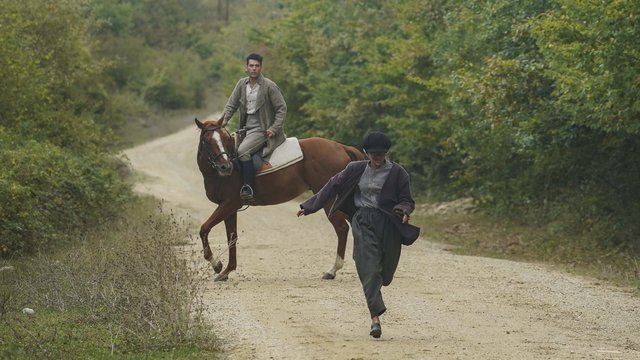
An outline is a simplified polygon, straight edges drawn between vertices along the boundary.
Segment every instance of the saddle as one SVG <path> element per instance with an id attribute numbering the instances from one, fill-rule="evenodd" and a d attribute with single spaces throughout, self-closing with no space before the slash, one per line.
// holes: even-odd
<path id="1" fill-rule="evenodd" d="M 267 174 L 276 171 L 294 164 L 300 161 L 304 158 L 298 139 L 294 137 L 288 138 L 281 144 L 267 157 L 262 157 L 260 150 L 252 156 L 252 159 L 256 176 L 266 175 Z M 240 135 L 234 132 L 235 150 L 237 151 L 240 139 Z"/>
<path id="2" fill-rule="evenodd" d="M 302 160 L 303 160 L 303 154 L 297 138 L 292 137 L 287 139 L 272 152 L 268 157 L 264 158 L 260 155 L 260 152 L 253 155 L 254 168 L 256 171 L 256 176 L 264 175 L 276 171 L 294 164 Z"/>

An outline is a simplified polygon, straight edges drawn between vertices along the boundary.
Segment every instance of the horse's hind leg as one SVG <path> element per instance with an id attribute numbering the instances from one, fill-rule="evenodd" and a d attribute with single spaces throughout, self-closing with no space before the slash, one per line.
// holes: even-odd
<path id="1" fill-rule="evenodd" d="M 235 270 L 237 266 L 236 254 L 237 232 L 237 213 L 233 213 L 224 220 L 225 224 L 228 247 L 229 255 L 229 260 L 227 266 L 224 271 L 217 275 L 214 281 L 224 281 L 228 280 L 229 273 Z"/>
<path id="2" fill-rule="evenodd" d="M 347 222 L 346 217 L 344 214 L 336 212 L 329 219 L 335 230 L 338 240 L 337 252 L 335 262 L 331 269 L 327 271 L 323 274 L 323 279 L 334 279 L 338 270 L 340 270 L 343 266 L 347 240 L 347 236 L 349 231 L 349 226 Z"/>

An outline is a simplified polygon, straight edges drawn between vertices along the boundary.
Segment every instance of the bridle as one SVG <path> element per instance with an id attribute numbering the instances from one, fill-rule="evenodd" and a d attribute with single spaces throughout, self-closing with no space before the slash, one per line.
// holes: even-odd
<path id="1" fill-rule="evenodd" d="M 225 155 L 226 155 L 230 158 L 232 163 L 235 159 L 235 155 L 223 150 L 220 154 L 214 154 L 207 145 L 208 143 L 205 138 L 206 132 L 214 132 L 222 128 L 219 127 L 212 127 L 210 128 L 206 128 L 201 130 L 200 140 L 199 144 L 198 151 L 215 170 L 219 172 L 222 170 L 220 165 L 218 164 L 217 160 Z M 231 136 L 227 130 L 223 128 L 227 133 L 227 135 Z"/>

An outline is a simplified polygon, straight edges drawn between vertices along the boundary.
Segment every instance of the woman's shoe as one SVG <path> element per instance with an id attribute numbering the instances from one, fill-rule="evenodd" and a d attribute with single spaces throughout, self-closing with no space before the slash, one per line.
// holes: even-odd
<path id="1" fill-rule="evenodd" d="M 374 338 L 380 338 L 381 334 L 381 327 L 380 323 L 372 323 L 371 328 L 370 335 Z"/>

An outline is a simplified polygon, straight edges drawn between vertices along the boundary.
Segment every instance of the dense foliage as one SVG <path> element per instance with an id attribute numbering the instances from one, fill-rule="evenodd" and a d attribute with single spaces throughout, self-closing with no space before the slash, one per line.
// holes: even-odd
<path id="1" fill-rule="evenodd" d="M 283 0 L 283 16 L 260 35 L 278 60 L 280 72 L 275 75 L 285 92 L 291 109 L 287 128 L 299 135 L 319 134 L 356 145 L 365 131 L 376 128 L 389 132 L 395 141 L 393 156 L 412 172 L 417 192 L 437 197 L 472 195 L 486 210 L 572 230 L 592 232 L 605 246 L 639 247 L 640 185 L 640 118 L 640 52 L 636 40 L 640 34 L 640 3 L 632 1 L 597 2 L 581 0 L 531 2 L 518 0 L 460 1 L 434 0 L 336 1 Z"/>
<path id="2" fill-rule="evenodd" d="M 640 119 L 640 50 L 636 45 L 639 29 L 640 3 L 631 1 L 596 2 L 583 0 L 508 1 L 392 0 L 351 1 L 305 0 L 240 1 L 172 0 L 64 0 L 55 2 L 3 0 L 0 15 L 0 133 L 3 171 L 0 175 L 1 230 L 0 245 L 5 253 L 32 248 L 33 234 L 40 234 L 43 244 L 95 215 L 115 211 L 127 193 L 117 175 L 118 166 L 109 153 L 123 142 L 118 135 L 131 132 L 130 124 L 150 125 L 152 111 L 202 107 L 211 88 L 226 93 L 242 73 L 243 56 L 254 50 L 265 54 L 264 72 L 283 89 L 289 108 L 286 133 L 299 137 L 318 135 L 356 145 L 367 130 L 385 130 L 394 138 L 393 156 L 412 172 L 416 193 L 436 198 L 471 196 L 487 211 L 565 230 L 591 232 L 606 246 L 638 247 L 640 204 Z M 61 213 L 70 221 L 54 220 Z"/>
<path id="3" fill-rule="evenodd" d="M 218 75 L 222 56 L 214 55 L 214 39 L 219 36 L 212 2 L 162 0 L 154 1 L 68 0 L 54 1 L 36 1 L 0 0 L 0 135 L 0 256 L 36 252 L 61 243 L 118 212 L 130 197 L 130 188 L 122 176 L 124 165 L 113 153 L 123 143 L 121 135 L 130 131 L 130 124 L 152 121 L 152 112 L 181 108 L 196 108 L 204 105 L 205 94 L 214 73 Z"/>
<path id="4" fill-rule="evenodd" d="M 37 251 L 59 242 L 117 211 L 128 195 L 128 188 L 118 175 L 116 166 L 103 151 L 109 137 L 95 123 L 91 115 L 95 104 L 94 94 L 99 93 L 99 85 L 91 80 L 100 73 L 103 63 L 92 58 L 86 33 L 92 19 L 87 13 L 85 5 L 78 1 L 44 2 L 27 2 L 3 0 L 0 15 L 0 89 L 0 159 L 2 166 L 0 181 L 0 254 L 7 255 Z"/>

